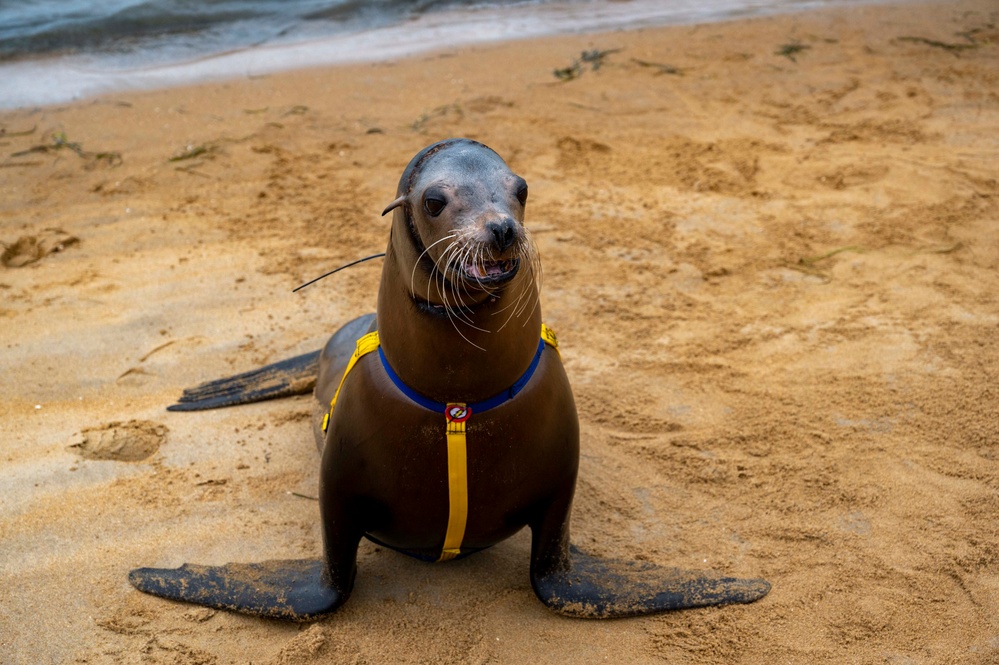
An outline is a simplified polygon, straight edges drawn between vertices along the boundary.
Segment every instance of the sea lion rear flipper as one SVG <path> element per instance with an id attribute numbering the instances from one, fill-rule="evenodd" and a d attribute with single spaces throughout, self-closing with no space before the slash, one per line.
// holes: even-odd
<path id="1" fill-rule="evenodd" d="M 255 402 L 309 392 L 314 386 L 318 371 L 320 351 L 314 351 L 244 373 L 204 383 L 193 388 L 185 389 L 177 404 L 166 407 L 171 411 L 187 411 L 204 410 Z"/>
<path id="2" fill-rule="evenodd" d="M 315 387 L 320 371 L 321 354 L 326 353 L 322 361 L 336 365 L 343 355 L 340 371 L 353 351 L 356 340 L 372 328 L 375 318 L 375 314 L 367 314 L 356 318 L 343 325 L 331 338 L 324 349 L 304 354 L 237 375 L 207 382 L 185 390 L 176 404 L 166 407 L 170 411 L 198 411 L 257 402 L 283 397 L 308 393 Z"/>
<path id="3" fill-rule="evenodd" d="M 256 564 L 227 564 L 223 566 L 207 566 L 187 564 L 175 569 L 140 568 L 129 572 L 129 582 L 138 590 L 160 597 L 259 616 L 297 621 L 309 621 L 334 610 L 346 600 L 346 595 L 337 591 L 325 580 L 325 563 L 319 559 L 269 561 Z"/>
<path id="4" fill-rule="evenodd" d="M 562 614 L 584 618 L 605 618 L 635 616 L 688 608 L 752 602 L 765 596 L 772 587 L 763 579 L 743 579 L 710 575 L 703 572 L 660 567 L 652 564 L 614 559 L 597 559 L 571 546 L 569 551 L 570 569 L 537 576 L 532 569 L 532 583 L 539 599 L 550 608 Z"/>

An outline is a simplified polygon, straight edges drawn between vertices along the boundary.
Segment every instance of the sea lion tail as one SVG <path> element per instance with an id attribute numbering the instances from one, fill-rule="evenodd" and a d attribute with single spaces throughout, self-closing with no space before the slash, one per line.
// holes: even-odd
<path id="1" fill-rule="evenodd" d="M 317 380 L 320 351 L 317 350 L 237 375 L 204 383 L 193 388 L 185 389 L 177 404 L 166 407 L 170 411 L 188 411 L 205 410 L 261 401 L 306 393 L 312 390 Z"/>

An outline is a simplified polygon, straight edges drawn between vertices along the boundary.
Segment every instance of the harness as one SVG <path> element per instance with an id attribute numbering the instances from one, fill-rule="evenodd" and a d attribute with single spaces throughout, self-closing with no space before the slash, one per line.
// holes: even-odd
<path id="1" fill-rule="evenodd" d="M 501 405 L 514 397 L 528 384 L 539 364 L 546 343 L 558 352 L 557 336 L 547 325 L 542 324 L 538 347 L 530 365 L 524 373 L 512 386 L 498 394 L 485 400 L 471 403 L 455 402 L 444 403 L 429 399 L 416 392 L 404 383 L 390 366 L 381 348 L 377 330 L 367 334 L 359 339 L 323 420 L 322 429 L 325 434 L 329 426 L 338 397 L 350 372 L 362 357 L 377 350 L 383 367 L 391 380 L 409 399 L 424 408 L 444 415 L 448 457 L 449 517 L 442 551 L 437 561 L 446 561 L 454 558 L 460 554 L 468 513 L 466 424 L 473 414 L 479 414 Z"/>

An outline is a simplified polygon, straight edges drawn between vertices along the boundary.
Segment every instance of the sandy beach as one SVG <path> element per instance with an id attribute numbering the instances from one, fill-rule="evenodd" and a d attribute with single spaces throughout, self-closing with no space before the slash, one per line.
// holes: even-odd
<path id="1" fill-rule="evenodd" d="M 63 106 L 0 112 L 0 488 L 0 663 L 997 663 L 999 646 L 999 8 L 991 0 L 858 7 L 732 22 L 534 40 L 445 51 L 405 60 L 312 70 L 177 89 L 119 93 Z M 292 294 L 292 288 L 343 263 L 384 250 L 390 221 L 378 215 L 395 194 L 399 173 L 420 147 L 449 136 L 467 136 L 492 146 L 531 186 L 527 217 L 544 261 L 543 318 L 557 330 L 580 415 L 582 458 L 573 517 L 573 541 L 591 552 L 768 579 L 774 588 L 760 603 L 604 622 L 565 619 L 546 610 L 530 591 L 528 532 L 466 560 L 431 566 L 362 542 L 355 594 L 342 610 L 318 623 L 297 625 L 213 611 L 141 595 L 126 582 L 129 568 L 319 556 L 321 550 L 310 396 L 192 414 L 165 411 L 185 387 L 316 349 L 343 322 L 374 309 L 380 264 L 372 261 Z M 579 57 L 601 51 L 600 67 Z"/>

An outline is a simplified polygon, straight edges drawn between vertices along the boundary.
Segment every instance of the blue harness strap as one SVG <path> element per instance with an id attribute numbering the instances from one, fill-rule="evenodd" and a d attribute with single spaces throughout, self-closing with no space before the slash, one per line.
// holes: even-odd
<path id="1" fill-rule="evenodd" d="M 507 389 L 485 400 L 466 404 L 466 408 L 470 414 L 480 414 L 502 404 L 516 396 L 528 383 L 539 365 L 545 345 L 545 339 L 541 338 L 531 363 L 523 375 L 512 385 Z M 380 345 L 378 351 L 383 367 L 389 377 L 399 390 L 414 402 L 427 409 L 442 414 L 447 408 L 448 404 L 430 399 L 418 393 L 403 382 L 389 364 Z"/>

